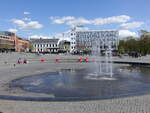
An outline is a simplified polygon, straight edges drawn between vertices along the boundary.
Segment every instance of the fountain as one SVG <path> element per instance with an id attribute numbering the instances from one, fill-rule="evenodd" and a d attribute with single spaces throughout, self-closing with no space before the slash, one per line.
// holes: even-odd
<path id="1" fill-rule="evenodd" d="M 29 96 L 24 98 L 9 96 L 11 97 L 6 97 L 9 98 L 27 100 L 58 100 L 80 100 L 97 99 L 114 98 L 130 96 L 146 94 L 150 94 L 150 70 L 146 68 L 134 67 L 127 65 L 113 64 L 113 69 L 114 71 L 111 79 L 111 74 L 109 73 L 110 78 L 106 76 L 109 76 L 104 74 L 103 75 L 104 71 L 101 72 L 101 75 L 97 74 L 90 75 L 88 74 L 92 71 L 88 68 L 86 69 L 65 69 L 59 71 L 61 72 L 53 72 L 45 73 L 33 76 L 23 77 L 19 79 L 14 80 L 9 84 L 12 91 L 16 89 L 19 90 L 19 89 L 29 93 L 27 96 Z M 34 95 L 43 94 L 47 94 L 47 98 L 41 97 L 35 98 L 38 96 L 33 96 L 32 91 Z M 49 95 L 53 95 L 53 97 L 48 97 Z M 89 79 L 85 78 L 88 75 Z M 30 92 L 31 92 L 31 96 L 30 97 Z M 109 65 L 109 69 L 111 69 L 110 67 Z M 115 80 L 111 80 L 114 79 L 115 77 Z M 2 98 L 1 95 L 0 98 Z M 16 94 L 17 96 L 17 91 Z"/>
<path id="2" fill-rule="evenodd" d="M 97 59 L 97 58 L 99 59 L 94 61 L 94 65 L 96 69 L 95 72 L 89 73 L 85 78 L 89 79 L 98 80 L 116 80 L 113 76 L 112 58 L 112 46 L 111 42 L 106 40 L 106 45 L 108 45 L 104 47 L 106 47 L 104 51 L 105 55 L 105 58 L 102 60 L 101 48 L 104 43 L 105 42 L 101 41 L 101 39 L 97 39 L 93 41 L 92 46 L 92 55 L 93 59 Z"/>
<path id="3" fill-rule="evenodd" d="M 112 68 L 113 70 L 112 65 L 112 49 L 111 42 L 106 43 L 108 44 L 108 48 L 106 49 L 105 54 L 106 62 L 105 60 L 106 67 L 105 65 L 106 71 L 106 72 L 109 76 L 110 74 L 111 79 L 113 76 Z"/>
<path id="4" fill-rule="evenodd" d="M 69 68 L 67 63 L 65 61 L 64 65 L 61 65 L 61 69 L 60 68 L 60 66 L 55 66 L 60 69 L 59 70 L 57 71 L 45 73 L 37 75 L 30 76 L 24 77 L 14 80 L 11 82 L 9 84 L 10 89 L 19 89 L 29 93 L 30 94 L 31 92 L 31 96 L 30 98 L 26 98 L 24 99 L 31 100 L 82 100 L 103 99 L 114 98 L 138 95 L 146 94 L 150 94 L 150 69 L 142 67 L 134 66 L 127 64 L 122 64 L 112 63 L 112 43 L 109 41 L 105 40 L 105 45 L 105 49 L 100 46 L 104 44 L 100 39 L 98 39 L 93 41 L 92 46 L 92 56 L 94 60 L 95 58 L 94 62 L 90 63 L 78 63 L 77 67 L 75 68 L 71 68 L 72 66 Z M 42 94 L 53 95 L 53 97 L 48 97 L 44 98 L 40 97 L 36 98 L 37 97 L 33 97 L 32 93 L 37 94 Z M 103 50 L 104 52 L 104 57 L 101 51 Z M 10 98 L 14 98 L 13 96 Z M 74 65 L 74 63 L 71 64 Z M 70 61 L 69 64 L 70 66 Z"/>

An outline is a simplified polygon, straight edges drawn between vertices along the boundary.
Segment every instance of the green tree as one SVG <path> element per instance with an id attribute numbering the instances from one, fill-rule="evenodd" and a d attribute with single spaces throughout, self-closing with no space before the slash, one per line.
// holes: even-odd
<path id="1" fill-rule="evenodd" d="M 130 53 L 131 52 L 138 52 L 137 48 L 137 44 L 138 45 L 136 40 L 134 39 L 131 39 L 127 40 L 125 45 L 126 45 L 125 49 L 126 47 L 126 52 Z"/>
<path id="2" fill-rule="evenodd" d="M 140 51 L 142 55 L 145 55 L 150 53 L 150 32 L 145 30 L 141 30 L 140 33 L 140 43 L 139 41 L 140 44 L 139 45 Z"/>
<path id="3" fill-rule="evenodd" d="M 121 40 L 119 41 L 118 52 L 122 54 L 125 53 L 125 41 L 123 40 Z"/>
<path id="4" fill-rule="evenodd" d="M 33 52 L 31 51 L 35 48 L 34 47 L 30 42 L 29 48 L 29 52 Z"/>
<path id="5" fill-rule="evenodd" d="M 150 54 L 150 32 L 149 32 L 145 30 L 141 30 L 140 33 L 140 39 L 137 40 L 132 37 L 129 37 L 129 39 L 125 41 L 124 40 L 120 40 L 118 48 L 118 52 L 121 53 L 130 53 L 135 52 L 139 53 L 143 55 Z"/>

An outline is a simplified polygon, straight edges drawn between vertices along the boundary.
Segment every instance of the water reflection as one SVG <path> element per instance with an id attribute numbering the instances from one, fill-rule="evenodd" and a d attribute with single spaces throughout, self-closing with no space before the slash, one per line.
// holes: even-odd
<path id="1" fill-rule="evenodd" d="M 33 76 L 27 77 L 12 81 L 10 84 L 10 87 L 17 88 L 19 87 L 23 90 L 30 92 L 41 93 L 52 94 L 56 97 L 98 97 L 96 96 L 103 97 L 110 97 L 124 95 L 128 96 L 133 95 L 135 95 L 143 93 L 150 93 L 150 69 L 146 68 L 145 68 L 126 65 L 119 66 L 121 65 L 114 64 L 114 74 L 115 80 L 109 80 L 105 79 L 101 80 L 96 80 L 86 79 L 86 76 L 93 71 L 94 73 L 94 70 L 86 69 L 77 70 L 73 69 L 66 69 L 68 70 L 63 69 L 59 72 L 51 73 L 47 73 L 40 75 Z"/>

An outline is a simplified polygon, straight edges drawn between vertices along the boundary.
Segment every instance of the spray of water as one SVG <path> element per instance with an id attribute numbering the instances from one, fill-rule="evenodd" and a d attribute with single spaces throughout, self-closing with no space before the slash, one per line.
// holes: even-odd
<path id="1" fill-rule="evenodd" d="M 102 53 L 101 49 L 104 44 L 104 42 L 102 40 L 98 39 L 97 39 L 93 41 L 92 46 L 92 56 L 94 59 L 98 59 L 99 60 L 95 60 L 94 63 L 96 70 L 95 68 L 96 72 L 94 73 L 90 73 L 90 77 L 89 75 L 88 78 L 93 79 L 99 79 L 107 77 L 107 78 L 109 77 L 110 79 L 113 78 L 113 74 L 112 59 L 112 45 L 111 41 L 107 40 L 106 39 L 105 45 L 105 49 L 104 47 L 103 51 L 105 55 L 104 56 L 105 58 L 102 57 Z"/>

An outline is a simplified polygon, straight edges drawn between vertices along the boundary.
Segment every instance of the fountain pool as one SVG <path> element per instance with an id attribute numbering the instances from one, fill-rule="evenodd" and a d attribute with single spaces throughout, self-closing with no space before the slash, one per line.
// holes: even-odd
<path id="1" fill-rule="evenodd" d="M 108 79 L 110 78 L 105 75 L 99 78 L 102 78 L 100 79 L 88 79 L 89 73 L 93 72 L 94 74 L 95 70 L 96 69 L 91 68 L 79 69 L 62 69 L 58 72 L 54 72 L 46 73 L 38 75 L 20 78 L 12 81 L 9 84 L 10 88 L 14 88 L 12 89 L 19 88 L 27 92 L 41 93 L 48 94 L 52 94 L 54 95 L 54 99 L 58 100 L 61 98 L 68 100 L 69 99 L 81 100 L 84 99 L 92 99 L 97 98 L 95 99 L 114 98 L 121 97 L 138 95 L 145 94 L 149 94 L 150 92 L 150 69 L 141 67 L 133 66 L 123 64 L 113 64 L 112 63 L 114 72 L 113 75 L 113 79 Z"/>

